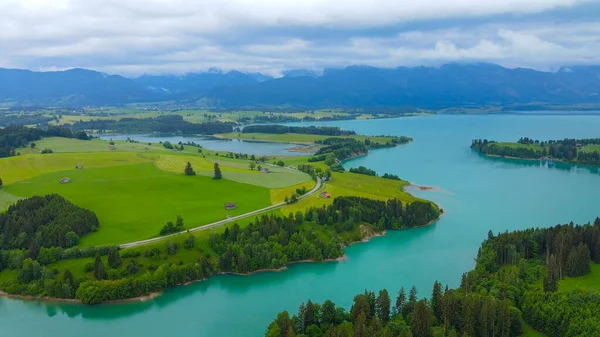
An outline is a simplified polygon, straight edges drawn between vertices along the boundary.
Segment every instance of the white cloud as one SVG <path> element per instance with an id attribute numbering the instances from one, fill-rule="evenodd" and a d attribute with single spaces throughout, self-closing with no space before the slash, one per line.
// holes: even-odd
<path id="1" fill-rule="evenodd" d="M 539 13 L 564 10 L 590 1 L 582 0 L 423 0 L 419 1 L 361 0 L 202 0 L 0 0 L 0 67 L 22 67 L 36 69 L 61 69 L 71 65 L 127 74 L 154 72 L 181 72 L 196 71 L 215 67 L 277 73 L 289 68 L 317 68 L 355 64 L 366 64 L 389 67 L 462 60 L 488 61 L 517 66 L 551 67 L 561 64 L 597 62 L 600 49 L 600 22 L 559 24 L 529 21 Z M 512 17 L 511 23 L 504 23 L 497 15 Z M 459 23 L 439 25 L 445 19 L 451 19 Z M 418 28 L 421 22 L 423 26 L 440 28 Z"/>

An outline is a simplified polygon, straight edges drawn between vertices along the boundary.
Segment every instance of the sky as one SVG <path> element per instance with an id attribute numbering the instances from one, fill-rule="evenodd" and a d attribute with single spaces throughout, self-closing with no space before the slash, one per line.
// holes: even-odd
<path id="1" fill-rule="evenodd" d="M 316 71 L 353 65 L 367 65 L 379 67 L 416 66 L 436 66 L 451 62 L 490 62 L 513 68 L 524 67 L 542 70 L 556 70 L 562 66 L 600 63 L 600 0 L 250 0 L 0 0 L 0 67 L 48 71 L 75 68 L 85 68 L 128 76 L 147 74 L 175 74 L 205 71 L 212 68 L 262 73 L 277 76 L 290 69 L 310 69 Z"/>

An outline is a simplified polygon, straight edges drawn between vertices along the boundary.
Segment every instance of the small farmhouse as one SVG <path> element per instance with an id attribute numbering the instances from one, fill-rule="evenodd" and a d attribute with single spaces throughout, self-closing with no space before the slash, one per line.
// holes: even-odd
<path id="1" fill-rule="evenodd" d="M 76 169 L 81 169 L 84 167 L 80 164 L 78 164 L 77 166 L 76 164 Z"/>
<path id="2" fill-rule="evenodd" d="M 260 172 L 263 173 L 269 173 L 269 169 L 264 167 L 262 167 Z"/>
<path id="3" fill-rule="evenodd" d="M 70 178 L 66 177 L 65 177 L 61 179 L 60 182 L 62 184 L 70 183 L 71 182 Z"/>
<path id="4" fill-rule="evenodd" d="M 236 203 L 226 203 L 225 205 L 225 209 L 228 210 L 232 210 L 236 208 L 237 207 Z"/>
<path id="5" fill-rule="evenodd" d="M 329 198 L 331 197 L 330 193 L 329 193 L 325 191 L 321 193 L 320 196 L 322 198 Z"/>

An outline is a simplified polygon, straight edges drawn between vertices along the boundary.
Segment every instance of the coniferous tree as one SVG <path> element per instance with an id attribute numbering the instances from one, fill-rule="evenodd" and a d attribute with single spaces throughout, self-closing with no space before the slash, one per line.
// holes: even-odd
<path id="1" fill-rule="evenodd" d="M 403 313 L 406 303 L 406 293 L 404 287 L 401 287 L 399 291 L 397 296 L 395 305 L 396 313 L 399 315 L 404 316 L 404 311 Z"/>
<path id="2" fill-rule="evenodd" d="M 213 179 L 222 179 L 222 174 L 218 163 L 215 163 L 214 166 L 214 174 Z"/>
<path id="3" fill-rule="evenodd" d="M 122 261 L 118 251 L 118 247 L 111 247 L 108 253 L 108 265 L 113 269 L 117 268 L 121 265 Z"/>
<path id="4" fill-rule="evenodd" d="M 196 175 L 195 171 L 194 171 L 190 162 L 187 162 L 187 164 L 184 170 L 185 175 L 191 176 Z"/>
<path id="5" fill-rule="evenodd" d="M 558 264 L 554 255 L 550 255 L 549 262 L 547 268 L 547 273 L 543 281 L 543 288 L 545 292 L 554 292 L 558 290 L 559 273 L 558 268 L 559 270 Z"/>
<path id="6" fill-rule="evenodd" d="M 417 302 L 417 289 L 414 285 L 410 290 L 409 294 L 409 298 L 407 303 L 403 311 L 403 314 L 406 320 L 410 319 L 410 316 Z"/>
<path id="7" fill-rule="evenodd" d="M 430 309 L 427 304 L 426 300 L 422 300 L 415 303 L 414 309 L 412 313 L 411 324 L 411 331 L 414 337 L 431 337 L 431 330 Z"/>
<path id="8" fill-rule="evenodd" d="M 0 179 L 0 187 L 4 186 L 3 185 L 3 182 L 1 178 Z"/>
<path id="9" fill-rule="evenodd" d="M 99 280 L 103 280 L 107 279 L 107 274 L 105 270 L 105 268 L 100 256 L 98 255 L 97 255 L 95 260 L 94 277 Z"/>
<path id="10" fill-rule="evenodd" d="M 442 289 L 442 284 L 437 281 L 434 282 L 434 283 L 431 300 L 431 305 L 434 315 L 439 323 L 442 321 L 442 296 L 443 298 Z"/>
<path id="11" fill-rule="evenodd" d="M 381 323 L 385 325 L 389 322 L 390 318 L 390 303 L 391 303 L 389 295 L 386 289 L 384 289 L 379 292 L 379 296 L 377 297 L 377 301 L 376 305 L 377 309 L 377 316 L 381 322 Z"/>

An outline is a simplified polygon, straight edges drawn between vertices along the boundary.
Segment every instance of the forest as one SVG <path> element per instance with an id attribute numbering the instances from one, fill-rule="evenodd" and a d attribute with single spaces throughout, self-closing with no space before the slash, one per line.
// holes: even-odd
<path id="1" fill-rule="evenodd" d="M 251 125 L 243 128 L 242 131 L 244 133 L 257 133 L 280 134 L 290 133 L 305 134 L 317 135 L 336 136 L 347 136 L 353 135 L 357 134 L 353 131 L 344 130 L 338 127 L 317 127 L 313 126 L 305 127 L 292 126 L 280 125 Z"/>
<path id="2" fill-rule="evenodd" d="M 543 141 L 533 140 L 527 137 L 522 137 L 516 142 L 525 145 L 536 145 L 532 147 L 525 147 L 500 144 L 494 141 L 489 141 L 486 139 L 477 139 L 472 141 L 471 148 L 486 155 L 493 155 L 505 157 L 511 157 L 527 159 L 539 159 L 545 157 L 553 158 L 557 160 L 588 165 L 600 165 L 600 153 L 597 151 L 583 152 L 583 147 L 587 145 L 596 145 L 600 144 L 600 139 L 570 139 Z"/>
<path id="3" fill-rule="evenodd" d="M 220 133 L 227 133 L 232 131 L 233 124 L 220 122 L 191 123 L 183 119 L 183 116 L 177 115 L 166 115 L 153 118 L 122 118 L 118 120 L 101 120 L 81 121 L 75 122 L 72 126 L 65 123 L 65 127 L 70 126 L 74 130 L 97 130 L 100 132 L 104 132 L 108 131 L 128 133 L 151 132 L 178 133 L 185 134 L 197 134 L 210 135 Z"/>
<path id="4" fill-rule="evenodd" d="M 88 140 L 91 138 L 84 132 L 72 132 L 70 129 L 62 127 L 49 127 L 45 129 L 35 128 L 30 128 L 16 125 L 0 129 L 0 158 L 18 155 L 17 149 L 27 147 L 30 142 L 37 141 L 44 137 L 54 137 L 75 138 L 84 140 Z"/>
<path id="5" fill-rule="evenodd" d="M 36 242 L 45 226 L 39 225 L 37 230 L 28 228 L 18 233 L 14 230 L 10 231 L 10 239 L 3 239 L 19 250 L 4 251 L 1 255 L 0 266 L 19 272 L 18 282 L 0 285 L 7 293 L 64 298 L 75 298 L 89 304 L 135 297 L 161 290 L 169 286 L 207 278 L 215 273 L 238 273 L 243 274 L 265 269 L 278 269 L 296 261 L 320 261 L 342 257 L 344 246 L 364 238 L 365 233 L 376 233 L 388 229 L 399 229 L 427 225 L 438 217 L 440 212 L 432 203 L 417 201 L 406 205 L 395 199 L 384 201 L 358 197 L 339 197 L 334 199 L 333 204 L 322 208 L 309 208 L 305 213 L 299 212 L 287 216 L 263 215 L 244 227 L 234 224 L 225 228 L 224 232 L 211 234 L 208 244 L 211 251 L 198 251 L 196 262 L 162 262 L 170 256 L 176 257 L 180 249 L 196 249 L 195 236 L 182 234 L 183 241 L 166 240 L 163 249 L 157 247 L 134 250 L 119 251 L 117 247 L 82 248 L 72 247 L 70 241 L 64 242 L 54 235 L 56 242 L 49 243 L 45 241 L 27 246 L 27 242 Z M 51 214 L 46 216 L 48 205 L 35 196 L 26 202 L 21 201 L 9 210 L 13 220 L 3 220 L 8 223 L 18 218 L 14 213 L 28 209 L 40 209 L 31 217 L 53 219 L 51 226 L 59 219 L 69 219 L 64 207 L 53 207 L 61 215 Z M 75 279 L 71 271 L 65 270 L 61 278 L 59 271 L 51 268 L 51 263 L 67 258 L 94 257 L 96 261 L 85 266 L 85 271 L 94 276 Z M 139 273 L 140 263 L 136 258 L 141 255 L 157 262 L 143 274 Z M 88 226 L 82 229 L 73 227 L 72 231 L 84 236 Z M 12 243 L 15 237 L 22 237 L 25 243 Z M 82 224 L 83 220 L 70 219 L 69 223 Z M 107 264 L 99 256 L 109 255 Z M 68 214 L 79 214 L 80 210 L 70 210 Z M 54 200 L 58 197 L 45 197 Z"/>
<path id="6" fill-rule="evenodd" d="M 74 233 L 78 237 L 97 230 L 99 225 L 98 220 L 94 212 L 76 206 L 57 194 L 42 196 L 36 196 L 20 200 L 15 204 L 10 206 L 6 212 L 0 214 L 0 249 L 30 249 L 31 254 L 35 246 L 48 248 L 53 247 L 73 247 L 78 240 L 70 241 L 68 233 Z"/>
<path id="7" fill-rule="evenodd" d="M 475 269 L 462 276 L 460 287 L 456 289 L 443 288 L 441 283 L 435 282 L 430 296 L 419 299 L 416 287 L 411 288 L 408 295 L 402 287 L 393 301 L 386 288 L 376 293 L 368 290 L 355 296 L 350 310 L 336 306 L 330 299 L 321 304 L 309 301 L 301 304 L 297 313 L 291 316 L 287 311 L 280 312 L 267 329 L 265 336 L 271 337 L 284 336 L 403 336 L 428 337 L 437 336 L 514 337 L 522 335 L 522 321 L 527 322 L 536 329 L 552 337 L 575 337 L 600 336 L 600 293 L 591 290 L 587 291 L 578 290 L 558 292 L 555 284 L 565 275 L 578 275 L 589 273 L 590 263 L 598 262 L 600 255 L 600 218 L 593 223 L 581 226 L 569 224 L 542 229 L 532 229 L 494 235 L 491 231 L 479 250 Z M 543 278 L 543 288 L 535 286 Z"/>

